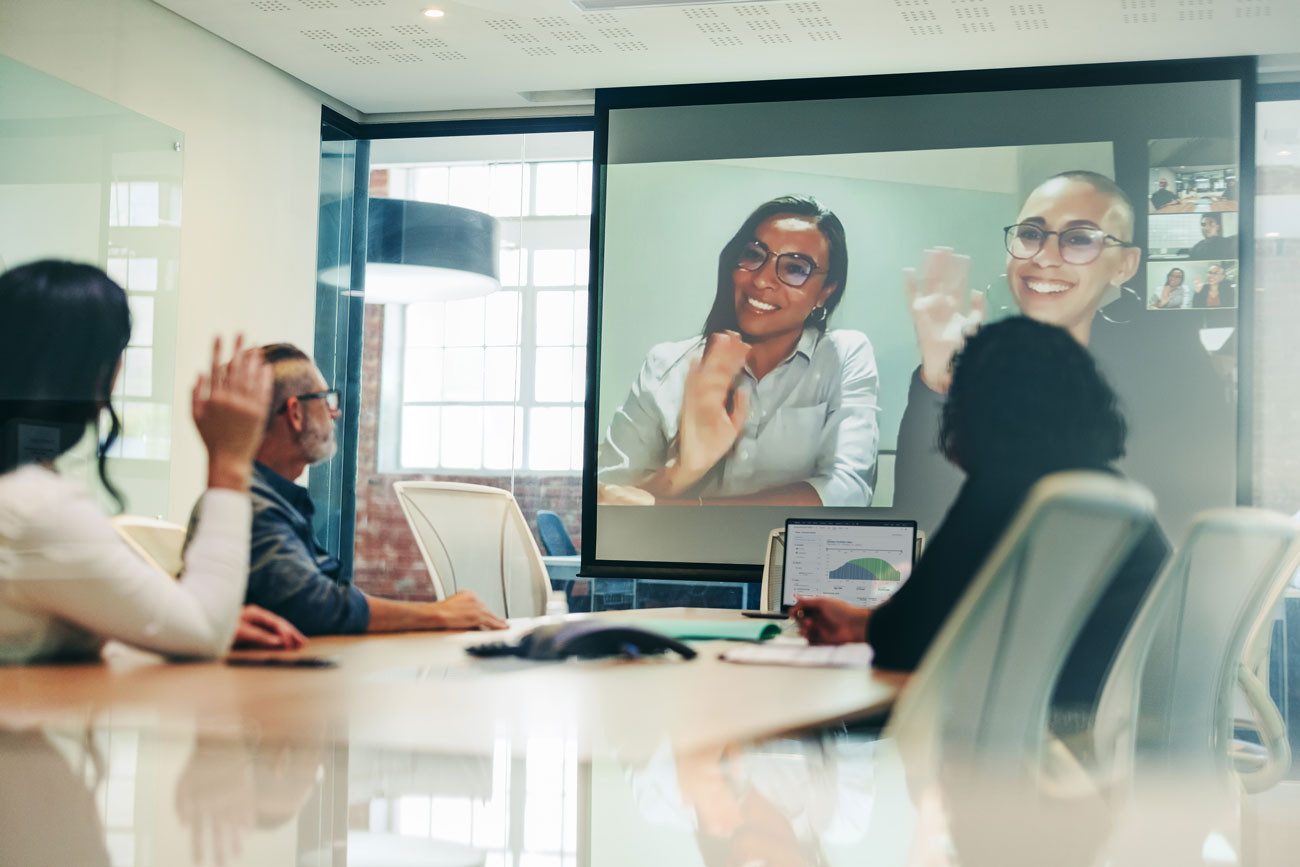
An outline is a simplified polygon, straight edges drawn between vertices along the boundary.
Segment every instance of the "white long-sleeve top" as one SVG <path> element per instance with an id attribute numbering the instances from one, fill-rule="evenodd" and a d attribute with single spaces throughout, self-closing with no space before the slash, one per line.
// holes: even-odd
<path id="1" fill-rule="evenodd" d="M 197 528 L 184 557 L 185 566 L 179 581 L 142 559 L 120 536 L 84 487 L 40 466 L 28 465 L 0 476 L 0 662 L 14 663 L 95 656 L 108 638 L 173 657 L 216 658 L 228 651 L 237 627 L 247 584 L 251 506 L 248 494 L 217 489 L 207 491 L 199 504 Z"/>

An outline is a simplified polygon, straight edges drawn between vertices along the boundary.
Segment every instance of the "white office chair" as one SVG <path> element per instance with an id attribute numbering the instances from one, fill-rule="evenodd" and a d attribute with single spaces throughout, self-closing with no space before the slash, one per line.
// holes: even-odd
<path id="1" fill-rule="evenodd" d="M 924 804 L 938 792 L 947 803 L 948 828 L 962 863 L 1036 864 L 1059 863 L 1063 842 L 1047 838 L 1030 842 L 1023 831 L 1064 802 L 1073 816 L 1100 805 L 1095 792 L 1048 729 L 1048 715 L 1053 686 L 1075 640 L 1100 595 L 1152 523 L 1153 498 L 1140 485 L 1103 473 L 1062 473 L 1045 478 L 1036 485 L 934 641 L 893 709 L 882 746 L 901 760 L 912 800 Z M 1078 821 L 1072 827 L 1091 832 L 1093 825 Z M 991 833 L 1005 824 L 1005 834 Z"/>
<path id="2" fill-rule="evenodd" d="M 394 483 L 394 490 L 427 567 L 438 599 L 444 599 L 461 590 L 472 590 L 494 613 L 506 617 L 538 616 L 544 612 L 550 584 L 539 549 L 511 492 L 494 487 L 444 482 L 401 481 Z"/>
<path id="3" fill-rule="evenodd" d="M 179 576 L 183 568 L 182 553 L 187 532 L 185 527 L 158 519 L 128 515 L 119 515 L 112 519 L 113 526 L 127 543 L 143 558 L 173 577 Z"/>
<path id="4" fill-rule="evenodd" d="M 1248 645 L 1257 656 L 1271 621 L 1269 614 L 1294 570 L 1297 552 L 1297 527 L 1283 516 L 1261 510 L 1243 508 L 1208 512 L 1198 516 L 1177 554 L 1158 581 L 1118 654 L 1099 703 L 1093 739 L 1097 768 L 1108 785 L 1127 783 L 1135 773 L 1151 772 L 1158 780 L 1170 773 L 1224 783 L 1232 779 L 1233 689 L 1241 681 L 1277 762 L 1289 751 L 1281 719 L 1262 685 L 1252 690 Z M 1269 763 L 1251 786 L 1267 782 L 1277 771 Z"/>

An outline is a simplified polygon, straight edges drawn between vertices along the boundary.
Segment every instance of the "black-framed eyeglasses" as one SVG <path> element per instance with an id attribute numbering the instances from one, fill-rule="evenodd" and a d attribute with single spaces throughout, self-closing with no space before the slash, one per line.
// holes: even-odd
<path id="1" fill-rule="evenodd" d="M 1030 259 L 1039 253 L 1050 235 L 1056 235 L 1062 260 L 1072 265 L 1086 265 L 1096 260 L 1107 247 L 1131 248 L 1138 245 L 1124 241 L 1097 228 L 1082 226 L 1070 228 L 1060 232 L 1050 231 L 1034 223 L 1017 223 L 1004 228 L 1006 249 L 1013 258 L 1025 260 Z"/>
<path id="2" fill-rule="evenodd" d="M 801 288 L 815 273 L 823 273 L 825 269 L 819 269 L 814 260 L 800 253 L 782 253 L 776 255 L 776 277 L 784 284 L 793 288 Z M 773 254 L 761 241 L 751 241 L 741 248 L 737 255 L 736 264 L 737 269 L 753 272 L 761 271 Z"/>
<path id="3" fill-rule="evenodd" d="M 336 389 L 329 390 L 292 396 L 299 401 L 304 401 L 316 399 L 323 399 L 331 412 L 337 411 L 340 404 L 340 392 Z M 286 412 L 288 405 L 288 401 L 277 410 L 277 414 Z"/>

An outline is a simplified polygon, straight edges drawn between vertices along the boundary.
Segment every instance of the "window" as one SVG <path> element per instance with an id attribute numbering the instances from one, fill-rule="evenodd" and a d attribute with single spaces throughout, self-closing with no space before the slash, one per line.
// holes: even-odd
<path id="1" fill-rule="evenodd" d="M 392 472 L 447 471 L 503 473 L 518 469 L 547 472 L 575 472 L 581 470 L 586 369 L 588 253 L 592 163 L 588 160 L 542 160 L 378 166 L 372 171 L 372 194 L 385 187 L 388 196 L 456 205 L 485 211 L 501 219 L 500 291 L 484 298 L 387 306 L 385 313 L 385 376 L 400 380 L 400 388 L 385 388 L 380 441 L 387 441 L 380 469 Z"/>

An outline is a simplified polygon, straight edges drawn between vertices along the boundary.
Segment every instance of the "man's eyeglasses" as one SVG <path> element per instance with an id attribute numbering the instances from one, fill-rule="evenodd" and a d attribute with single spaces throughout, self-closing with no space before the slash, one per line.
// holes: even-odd
<path id="1" fill-rule="evenodd" d="M 776 255 L 776 275 L 778 280 L 788 286 L 795 288 L 802 287 L 814 273 L 822 273 L 825 269 L 817 269 L 816 262 L 800 253 L 783 253 Z M 737 255 L 736 268 L 751 272 L 761 271 L 773 254 L 765 245 L 757 241 L 751 241 L 742 248 Z"/>
<path id="2" fill-rule="evenodd" d="M 1038 254 L 1050 235 L 1057 235 L 1060 254 L 1063 261 L 1075 265 L 1086 265 L 1096 260 L 1107 247 L 1129 248 L 1138 246 L 1105 233 L 1102 229 L 1082 226 L 1067 229 L 1061 232 L 1050 231 L 1032 223 L 1019 223 L 1004 227 L 1006 249 L 1013 258 L 1027 260 Z"/>
<path id="3" fill-rule="evenodd" d="M 300 401 L 304 401 L 316 399 L 324 399 L 328 409 L 333 412 L 338 410 L 340 403 L 340 395 L 339 391 L 335 389 L 330 390 L 303 394 L 292 396 Z M 287 409 L 288 401 L 277 410 L 277 414 L 284 413 Z"/>

